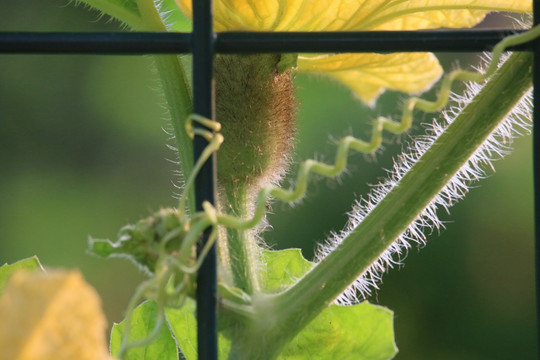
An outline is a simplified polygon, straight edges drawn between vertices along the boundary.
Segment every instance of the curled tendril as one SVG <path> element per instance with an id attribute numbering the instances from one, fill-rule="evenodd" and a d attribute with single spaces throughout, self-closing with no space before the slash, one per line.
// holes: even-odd
<path id="1" fill-rule="evenodd" d="M 188 190 L 192 187 L 196 176 L 204 164 L 213 153 L 218 150 L 223 141 L 223 136 L 213 131 L 219 131 L 221 127 L 219 123 L 193 114 L 186 123 L 186 130 L 192 138 L 196 135 L 204 137 L 208 143 L 196 163 L 190 176 L 186 181 L 185 190 L 179 202 L 178 212 L 171 209 L 162 210 L 153 217 L 143 220 L 145 226 L 139 232 L 137 225 L 129 228 L 131 239 L 141 241 L 153 241 L 155 234 L 165 233 L 159 240 L 159 255 L 154 267 L 150 269 L 155 276 L 139 285 L 128 306 L 124 331 L 118 356 L 121 359 L 126 357 L 128 350 L 137 347 L 146 346 L 155 340 L 158 336 L 165 319 L 165 306 L 174 307 L 181 307 L 187 296 L 193 294 L 193 275 L 197 272 L 208 252 L 214 244 L 217 237 L 217 218 L 214 208 L 204 207 L 205 211 L 194 215 L 190 220 L 185 210 Z M 132 315 L 137 304 L 145 298 L 150 298 L 155 300 L 157 304 L 157 319 L 154 327 L 149 335 L 142 339 L 131 341 L 130 336 L 132 321 Z M 209 227 L 213 227 L 209 237 L 198 257 L 194 256 L 193 250 L 199 237 Z M 165 226 L 165 231 L 161 220 L 163 216 L 169 217 L 173 216 L 175 226 Z M 169 244 L 181 237 L 179 246 L 175 246 L 177 250 L 171 252 Z M 192 127 L 192 121 L 197 121 L 208 129 Z M 152 233 L 152 239 L 146 239 L 147 235 Z M 161 229 L 153 229 L 154 226 L 161 226 Z"/>
<path id="2" fill-rule="evenodd" d="M 499 42 L 492 51 L 492 58 L 485 72 L 478 72 L 463 70 L 454 70 L 443 77 L 437 100 L 431 101 L 417 97 L 410 97 L 403 105 L 401 120 L 397 122 L 385 117 L 379 117 L 373 122 L 372 133 L 370 141 L 365 141 L 349 136 L 342 138 L 338 144 L 334 164 L 330 165 L 310 159 L 300 164 L 295 188 L 289 190 L 273 186 L 268 186 L 261 189 L 257 197 L 253 216 L 249 219 L 240 218 L 226 214 L 219 214 L 217 219 L 219 224 L 232 228 L 247 229 L 254 227 L 265 217 L 267 201 L 272 197 L 284 202 L 295 202 L 306 194 L 308 178 L 311 172 L 328 177 L 334 177 L 340 174 L 345 168 L 347 164 L 347 156 L 350 149 L 363 153 L 371 153 L 377 150 L 381 145 L 383 132 L 385 130 L 395 134 L 400 134 L 411 128 L 413 111 L 417 109 L 428 113 L 437 112 L 446 106 L 449 99 L 454 81 L 460 81 L 483 82 L 495 72 L 503 52 L 508 48 L 529 42 L 540 36 L 540 25 L 524 33 L 509 36 Z M 210 203 L 205 206 L 211 207 Z"/>
<path id="3" fill-rule="evenodd" d="M 208 144 L 195 164 L 192 172 L 186 182 L 183 194 L 180 200 L 178 210 L 179 227 L 169 230 L 160 240 L 159 256 L 154 272 L 154 277 L 140 285 L 128 306 L 125 329 L 119 354 L 119 358 L 125 357 L 129 349 L 149 344 L 156 338 L 165 318 L 165 306 L 181 306 L 186 297 L 192 290 L 192 277 L 198 270 L 207 253 L 216 241 L 218 225 L 240 229 L 249 229 L 254 227 L 265 217 L 267 201 L 272 197 L 284 202 L 294 202 L 305 196 L 310 172 L 329 177 L 337 177 L 347 166 L 347 156 L 350 149 L 363 153 L 371 153 L 377 150 L 382 143 L 383 131 L 400 134 L 411 128 L 413 111 L 420 110 L 429 113 L 440 111 L 448 102 L 454 81 L 483 82 L 495 72 L 502 54 L 507 48 L 529 42 L 540 36 L 540 25 L 524 33 L 505 38 L 494 47 L 491 61 L 484 73 L 462 70 L 455 70 L 444 76 L 437 99 L 430 101 L 417 97 L 410 97 L 403 105 L 401 120 L 397 122 L 385 117 L 378 117 L 373 123 L 371 138 L 366 141 L 349 136 L 342 138 L 338 143 L 334 164 L 328 164 L 309 159 L 300 164 L 295 187 L 291 189 L 285 189 L 275 186 L 266 186 L 259 191 L 255 204 L 255 209 L 252 218 L 243 218 L 219 213 L 213 205 L 208 202 L 202 203 L 203 211 L 195 214 L 190 218 L 186 213 L 187 191 L 192 187 L 196 176 L 204 164 L 220 146 L 224 139 L 220 133 L 221 125 L 216 121 L 194 114 L 186 121 L 186 130 L 192 139 L 196 135 L 204 137 Z M 130 342 L 131 316 L 136 306 L 144 298 L 154 298 L 158 305 L 158 317 L 154 328 L 149 336 L 143 339 Z M 193 250 L 201 234 L 210 226 L 212 229 L 208 241 L 197 258 L 193 254 Z M 182 237 L 179 248 L 176 252 L 171 253 L 166 246 L 178 236 Z M 193 120 L 207 128 L 193 127 Z M 241 304 L 237 304 L 240 312 L 245 309 Z M 229 307 L 234 308 L 235 304 L 231 303 Z M 167 286 L 172 282 L 174 287 Z"/>

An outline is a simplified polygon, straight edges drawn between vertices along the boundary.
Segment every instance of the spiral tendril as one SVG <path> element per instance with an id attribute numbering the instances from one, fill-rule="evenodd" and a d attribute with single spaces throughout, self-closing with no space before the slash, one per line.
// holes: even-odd
<path id="1" fill-rule="evenodd" d="M 485 72 L 477 72 L 457 69 L 451 72 L 443 77 L 437 99 L 431 101 L 417 97 L 411 97 L 403 104 L 401 120 L 397 122 L 385 117 L 379 117 L 373 122 L 371 138 L 369 142 L 349 136 L 343 138 L 339 141 L 335 158 L 333 165 L 326 164 L 312 159 L 307 160 L 300 164 L 295 187 L 290 190 L 271 185 L 263 188 L 258 193 L 252 218 L 246 219 L 224 214 L 217 214 L 217 224 L 240 229 L 248 229 L 257 225 L 265 217 L 267 201 L 272 197 L 284 202 L 295 202 L 304 196 L 306 192 L 308 179 L 311 172 L 331 178 L 339 175 L 347 167 L 347 156 L 350 149 L 363 153 L 371 153 L 377 150 L 381 145 L 384 130 L 396 134 L 400 134 L 408 130 L 412 124 L 413 111 L 417 109 L 427 113 L 437 112 L 446 106 L 449 99 L 454 81 L 467 81 L 479 83 L 484 81 L 496 71 L 499 61 L 503 53 L 507 48 L 529 42 L 540 36 L 540 25 L 526 32 L 510 36 L 502 40 L 493 48 L 491 60 Z M 212 208 L 212 204 L 206 203 L 206 208 Z"/>
<path id="2" fill-rule="evenodd" d="M 165 318 L 164 307 L 178 302 L 182 303 L 189 288 L 189 276 L 196 272 L 210 249 L 216 241 L 218 225 L 240 229 L 249 229 L 254 227 L 265 217 L 267 201 L 272 197 L 283 202 L 296 202 L 306 194 L 310 174 L 315 173 L 330 178 L 335 177 L 342 173 L 347 165 L 349 149 L 364 153 L 372 153 L 381 146 L 384 130 L 398 135 L 408 130 L 412 124 L 413 110 L 420 110 L 427 113 L 440 111 L 448 102 L 454 81 L 483 82 L 495 72 L 502 54 L 507 48 L 529 42 L 540 36 L 540 25 L 526 32 L 505 38 L 494 47 L 491 60 L 485 72 L 458 70 L 452 71 L 443 77 L 437 98 L 433 101 L 411 96 L 403 105 L 401 119 L 397 122 L 385 117 L 379 117 L 373 122 L 370 141 L 365 141 L 348 135 L 338 142 L 336 155 L 333 165 L 309 159 L 300 164 L 295 185 L 291 190 L 271 185 L 262 188 L 257 196 L 252 217 L 247 219 L 226 214 L 220 214 L 210 202 L 202 203 L 203 211 L 195 214 L 190 219 L 186 213 L 187 191 L 193 186 L 196 176 L 206 161 L 218 150 L 224 139 L 220 133 L 221 125 L 216 121 L 194 114 L 186 121 L 186 131 L 192 139 L 196 135 L 206 138 L 208 144 L 199 158 L 185 184 L 184 192 L 179 203 L 178 212 L 183 228 L 173 229 L 162 238 L 162 246 L 160 258 L 153 278 L 142 283 L 131 300 L 128 307 L 125 328 L 120 351 L 118 356 L 123 359 L 129 349 L 145 345 L 153 341 L 157 336 Z M 153 294 L 158 304 L 158 317 L 154 328 L 149 336 L 143 339 L 130 342 L 131 316 L 136 306 L 148 293 Z M 192 259 L 193 249 L 199 237 L 209 227 L 213 227 L 208 241 L 196 259 Z M 174 255 L 168 254 L 164 245 L 184 231 L 186 231 L 178 253 Z M 166 286 L 173 278 L 178 281 L 172 292 Z M 207 129 L 193 127 L 193 121 L 200 123 Z"/>

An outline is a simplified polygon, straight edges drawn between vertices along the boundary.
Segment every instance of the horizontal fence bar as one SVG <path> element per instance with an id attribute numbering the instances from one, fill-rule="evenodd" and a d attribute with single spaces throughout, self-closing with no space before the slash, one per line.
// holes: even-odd
<path id="1" fill-rule="evenodd" d="M 221 53 L 239 53 L 248 52 L 269 53 L 273 52 L 282 53 L 292 52 L 313 53 L 362 52 L 415 52 L 419 51 L 440 52 L 474 52 L 490 50 L 501 40 L 510 35 L 519 33 L 515 30 L 439 30 L 435 31 L 375 31 L 353 32 L 299 32 L 281 33 L 277 32 L 261 33 L 249 33 L 227 32 L 217 34 L 216 45 L 216 50 Z M 521 50 L 526 50 L 524 46 Z"/>
<path id="2" fill-rule="evenodd" d="M 39 54 L 84 54 L 107 55 L 129 55 L 187 53 L 191 52 L 191 34 L 186 33 L 115 32 L 111 33 L 100 32 L 96 33 L 70 33 L 64 32 L 50 33 L 30 32 L 0 33 L 0 53 Z"/>
<path id="3" fill-rule="evenodd" d="M 505 37 L 525 30 L 460 30 L 412 31 L 317 32 L 227 32 L 215 34 L 215 53 L 278 53 L 297 52 L 308 53 L 371 52 L 415 52 L 420 51 L 443 52 L 475 52 L 491 50 L 495 44 Z M 114 55 L 171 54 L 191 53 L 192 49 L 190 33 L 128 32 L 102 33 L 69 33 L 65 32 L 53 33 L 27 32 L 11 33 L 0 33 L 0 54 L 81 54 Z M 532 50 L 532 44 L 525 44 L 510 50 Z"/>

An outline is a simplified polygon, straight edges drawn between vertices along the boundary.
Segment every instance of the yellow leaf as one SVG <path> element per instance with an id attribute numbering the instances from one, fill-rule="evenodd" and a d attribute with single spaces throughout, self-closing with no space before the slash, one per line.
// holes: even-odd
<path id="1" fill-rule="evenodd" d="M 301 71 L 329 76 L 348 86 L 356 96 L 369 105 L 373 105 L 378 96 L 386 89 L 397 90 L 412 94 L 428 90 L 434 82 L 438 80 L 442 73 L 442 69 L 434 55 L 430 53 L 411 53 L 379 54 L 370 53 L 366 54 L 343 54 L 312 57 L 298 57 L 298 69 Z"/>
<path id="2" fill-rule="evenodd" d="M 262 31 L 343 31 L 366 30 L 412 30 L 445 27 L 472 27 L 482 20 L 488 11 L 532 12 L 532 0 L 526 0 L 355 0 L 215 0 L 215 31 L 239 30 Z M 191 0 L 177 0 L 177 4 L 183 12 L 191 16 Z"/>
<path id="3" fill-rule="evenodd" d="M 105 336 L 106 319 L 102 312 L 100 299 L 95 290 L 86 283 L 78 271 L 55 271 L 44 273 L 20 271 L 14 274 L 6 286 L 0 300 L 0 360 L 101 360 L 109 359 Z"/>

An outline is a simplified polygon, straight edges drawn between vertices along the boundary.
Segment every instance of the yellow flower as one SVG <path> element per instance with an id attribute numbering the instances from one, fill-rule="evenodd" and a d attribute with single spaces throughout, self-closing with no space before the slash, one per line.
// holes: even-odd
<path id="1" fill-rule="evenodd" d="M 439 28 L 466 28 L 478 24 L 489 11 L 532 12 L 532 0 L 215 0 L 215 31 L 349 31 L 372 30 L 415 30 Z M 364 102 L 373 105 L 377 98 L 385 89 L 398 90 L 411 94 L 425 91 L 440 77 L 442 70 L 435 56 L 430 53 L 396 53 L 387 55 L 377 54 L 343 54 L 319 56 L 300 56 L 298 62 L 298 71 L 325 74 L 345 84 Z M 179 7 L 186 14 L 191 15 L 192 0 L 176 0 Z"/>

